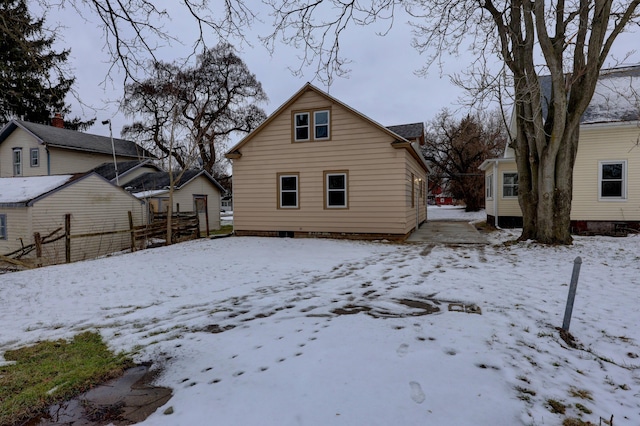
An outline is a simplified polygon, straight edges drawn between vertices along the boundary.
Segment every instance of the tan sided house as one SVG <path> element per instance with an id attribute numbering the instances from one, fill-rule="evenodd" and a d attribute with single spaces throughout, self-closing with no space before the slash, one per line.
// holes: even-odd
<path id="1" fill-rule="evenodd" d="M 579 144 L 573 174 L 573 194 L 571 214 L 571 232 L 579 234 L 623 234 L 631 230 L 640 230 L 640 73 L 640 66 L 602 70 L 592 101 L 581 119 Z M 486 160 L 480 167 L 485 173 L 486 204 L 487 222 L 500 227 L 522 227 L 522 215 L 518 201 L 518 174 L 513 150 L 507 147 L 503 158 Z M 545 76 L 540 79 L 543 100 L 549 100 L 550 78 Z"/>
<path id="2" fill-rule="evenodd" d="M 258 127 L 225 155 L 233 164 L 234 231 L 238 235 L 352 238 L 403 240 L 426 219 L 426 177 L 428 167 L 417 146 L 424 136 L 422 124 L 386 128 L 321 90 L 307 83 Z"/>
<path id="3" fill-rule="evenodd" d="M 18 120 L 12 120 L 0 130 L 0 177 L 19 177 L 56 175 L 86 172 L 108 162 L 113 163 L 113 151 L 110 137 L 99 136 L 58 127 L 39 124 Z M 150 158 L 156 158 L 151 153 L 133 142 L 120 139 L 112 139 L 117 163 Z M 53 120 L 53 124 L 61 122 Z"/>
<path id="4" fill-rule="evenodd" d="M 34 243 L 34 233 L 39 233 L 42 238 L 48 237 L 52 240 L 65 234 L 66 224 L 66 214 L 70 215 L 70 250 L 71 261 L 88 259 L 126 249 L 131 247 L 130 233 L 126 232 L 130 228 L 128 212 L 132 212 L 133 226 L 143 224 L 145 219 L 144 203 L 134 197 L 119 187 L 112 184 L 96 173 L 91 173 L 43 176 L 0 178 L 0 254 L 5 255 Z M 64 263 L 66 259 L 65 237 L 42 247 L 42 264 Z M 34 257 L 36 252 L 32 252 L 22 260 Z M 112 231 L 124 231 L 115 235 Z M 79 235 L 94 234 L 90 236 L 79 237 Z"/>

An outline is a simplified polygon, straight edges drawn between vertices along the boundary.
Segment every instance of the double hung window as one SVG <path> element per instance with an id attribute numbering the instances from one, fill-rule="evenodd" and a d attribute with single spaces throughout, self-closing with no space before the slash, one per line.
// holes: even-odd
<path id="1" fill-rule="evenodd" d="M 278 208 L 299 208 L 299 203 L 298 199 L 299 195 L 299 174 L 281 174 L 278 176 L 279 198 Z"/>
<path id="2" fill-rule="evenodd" d="M 347 172 L 325 172 L 325 202 L 326 208 L 348 208 L 347 179 Z"/>
<path id="3" fill-rule="evenodd" d="M 626 161 L 600 161 L 599 180 L 599 198 L 607 200 L 621 200 L 626 199 Z"/>
<path id="4" fill-rule="evenodd" d="M 329 140 L 330 138 L 330 110 L 326 109 L 319 110 L 299 112 L 293 113 L 293 142 L 303 142 Z"/>
<path id="5" fill-rule="evenodd" d="M 503 197 L 507 198 L 510 197 L 518 197 L 518 173 L 503 173 Z"/>

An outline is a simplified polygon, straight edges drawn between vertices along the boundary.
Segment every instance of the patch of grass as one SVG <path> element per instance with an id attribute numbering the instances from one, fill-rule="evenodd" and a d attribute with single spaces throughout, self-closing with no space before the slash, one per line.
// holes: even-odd
<path id="1" fill-rule="evenodd" d="M 592 391 L 579 389 L 572 386 L 569 390 L 569 393 L 571 396 L 587 400 L 593 400 L 592 393 L 590 392 Z"/>
<path id="2" fill-rule="evenodd" d="M 210 230 L 209 235 L 222 235 L 231 234 L 233 231 L 233 225 L 222 225 L 220 229 L 211 231 Z"/>
<path id="3" fill-rule="evenodd" d="M 62 340 L 41 342 L 35 345 L 5 352 L 4 358 L 17 363 L 0 367 L 0 424 L 5 425 L 16 424 L 45 410 L 51 405 L 71 398 L 87 390 L 97 384 L 118 376 L 127 368 L 133 366 L 133 362 L 123 354 L 113 354 L 102 340 L 98 333 L 86 332 L 75 336 L 71 341 Z"/>
<path id="4" fill-rule="evenodd" d="M 575 404 L 576 409 L 577 409 L 583 413 L 588 414 L 592 414 L 592 410 L 591 410 L 582 404 L 578 403 Z"/>
<path id="5" fill-rule="evenodd" d="M 552 413 L 560 414 L 564 414 L 566 411 L 566 405 L 554 399 L 548 399 L 547 402 Z"/>
<path id="6" fill-rule="evenodd" d="M 589 422 L 585 422 L 577 418 L 567 418 L 563 420 L 562 425 L 563 426 L 595 426 L 593 423 Z"/>

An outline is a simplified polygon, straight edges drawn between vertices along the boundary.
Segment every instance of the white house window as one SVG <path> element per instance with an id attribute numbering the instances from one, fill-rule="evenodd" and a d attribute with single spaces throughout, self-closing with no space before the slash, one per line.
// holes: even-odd
<path id="1" fill-rule="evenodd" d="M 7 238 L 7 233 L 6 218 L 6 214 L 0 214 L 0 240 L 6 240 Z"/>
<path id="2" fill-rule="evenodd" d="M 329 139 L 329 111 L 327 110 L 325 111 L 318 111 L 314 112 L 314 136 L 316 140 L 323 139 Z"/>
<path id="3" fill-rule="evenodd" d="M 309 134 L 309 129 L 310 125 L 309 120 L 309 113 L 296 113 L 294 116 L 295 125 L 294 123 L 294 135 L 295 141 L 307 141 L 310 139 Z"/>
<path id="4" fill-rule="evenodd" d="M 503 173 L 503 197 L 518 197 L 518 173 Z"/>
<path id="5" fill-rule="evenodd" d="M 486 199 L 492 199 L 493 197 L 493 175 L 491 174 L 487 176 L 486 175 L 485 190 L 485 195 Z"/>
<path id="6" fill-rule="evenodd" d="M 326 208 L 347 208 L 348 205 L 347 200 L 347 173 L 344 172 L 334 173 L 325 172 L 326 203 Z"/>
<path id="7" fill-rule="evenodd" d="M 22 148 L 14 148 L 13 151 L 13 172 L 14 176 L 21 176 L 22 174 Z"/>
<path id="8" fill-rule="evenodd" d="M 297 174 L 282 174 L 278 176 L 279 186 L 279 208 L 298 208 L 298 180 L 299 178 Z"/>
<path id="9" fill-rule="evenodd" d="M 599 180 L 599 197 L 602 199 L 626 199 L 626 161 L 600 161 Z"/>
<path id="10" fill-rule="evenodd" d="M 39 167 L 40 164 L 39 159 L 39 149 L 37 148 L 31 148 L 30 151 L 30 163 L 31 167 Z"/>

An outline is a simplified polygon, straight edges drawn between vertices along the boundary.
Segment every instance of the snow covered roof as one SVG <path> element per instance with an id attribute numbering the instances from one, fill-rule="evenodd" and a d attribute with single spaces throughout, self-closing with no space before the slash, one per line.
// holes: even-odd
<path id="1" fill-rule="evenodd" d="M 581 118 L 581 124 L 606 123 L 635 121 L 640 119 L 640 65 L 627 67 L 602 70 L 597 83 L 593 97 L 587 109 Z M 547 106 L 550 102 L 551 76 L 540 76 L 540 82 L 543 99 L 543 116 L 547 115 Z"/>
<path id="2" fill-rule="evenodd" d="M 0 178 L 0 204 L 26 203 L 63 185 L 72 179 L 74 175 L 56 175 L 54 176 L 18 177 L 6 178 Z"/>

